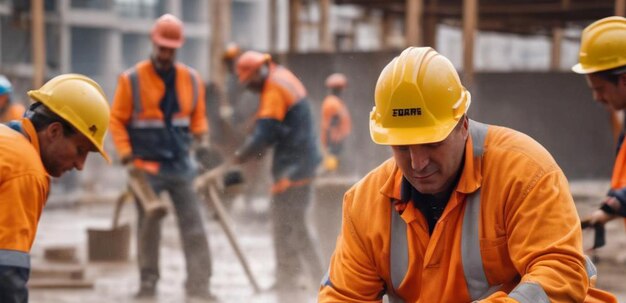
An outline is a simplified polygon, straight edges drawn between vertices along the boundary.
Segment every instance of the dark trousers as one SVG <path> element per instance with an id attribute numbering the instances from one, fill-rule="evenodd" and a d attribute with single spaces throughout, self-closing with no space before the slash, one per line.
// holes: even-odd
<path id="1" fill-rule="evenodd" d="M 319 254 L 317 253 L 318 249 L 314 244 L 311 233 L 306 223 L 306 213 L 311 201 L 312 193 L 312 186 L 310 184 L 302 186 L 290 188 L 284 192 L 274 195 L 271 205 L 271 211 L 273 226 L 273 232 L 276 263 L 277 267 L 276 272 L 277 287 L 280 289 L 291 289 L 297 286 L 296 284 L 299 273 L 303 271 L 303 265 L 307 269 L 310 275 L 311 283 L 318 284 L 322 277 L 323 273 L 322 265 Z"/>
<path id="2" fill-rule="evenodd" d="M 188 290 L 207 288 L 212 269 L 207 236 L 204 229 L 200 208 L 195 194 L 191 186 L 191 181 L 188 177 L 167 175 L 147 175 L 149 182 L 157 194 L 163 191 L 167 191 L 171 198 L 176 213 L 186 264 L 187 275 L 186 286 Z M 159 247 L 161 235 L 161 219 L 153 219 L 145 216 L 143 209 L 137 204 L 139 218 L 138 239 L 138 262 L 142 285 L 149 285 L 154 286 L 159 278 Z"/>

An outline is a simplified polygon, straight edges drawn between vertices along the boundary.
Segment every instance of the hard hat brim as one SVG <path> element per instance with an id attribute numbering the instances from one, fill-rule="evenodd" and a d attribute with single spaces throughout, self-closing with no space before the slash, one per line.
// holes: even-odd
<path id="1" fill-rule="evenodd" d="M 178 40 L 166 39 L 155 37 L 153 40 L 155 44 L 161 47 L 177 49 L 183 46 L 184 41 Z"/>
<path id="2" fill-rule="evenodd" d="M 581 74 L 588 74 L 600 71 L 601 70 L 595 69 L 587 69 L 583 68 L 582 64 L 578 63 L 572 67 L 571 70 L 576 73 Z"/>
<path id="3" fill-rule="evenodd" d="M 445 140 L 450 134 L 457 124 L 459 120 L 454 120 L 449 123 L 442 124 L 437 126 L 425 127 L 401 128 L 393 128 L 383 127 L 378 124 L 374 120 L 370 120 L 370 134 L 374 143 L 381 145 L 410 145 L 436 143 Z"/>

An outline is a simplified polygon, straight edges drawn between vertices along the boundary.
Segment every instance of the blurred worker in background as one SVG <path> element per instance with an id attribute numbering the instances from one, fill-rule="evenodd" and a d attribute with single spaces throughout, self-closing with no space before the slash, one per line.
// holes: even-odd
<path id="1" fill-rule="evenodd" d="M 583 30 L 579 55 L 579 63 L 572 67 L 573 72 L 585 75 L 589 87 L 595 100 L 617 111 L 626 110 L 626 18 L 615 16 L 596 21 Z M 624 144 L 624 128 L 619 136 L 617 147 L 617 155 L 614 165 L 610 188 L 600 208 L 587 219 L 591 225 L 602 224 L 619 217 L 626 217 L 626 144 Z"/>
<path id="2" fill-rule="evenodd" d="M 165 14 L 156 20 L 151 33 L 153 49 L 150 59 L 139 62 L 120 76 L 112 107 L 111 128 L 114 143 L 123 164 L 129 165 L 146 172 L 149 183 L 157 194 L 163 191 L 169 192 L 176 213 L 186 262 L 187 277 L 185 287 L 188 296 L 210 300 L 214 299 L 209 290 L 209 281 L 211 273 L 211 263 L 207 239 L 196 195 L 190 185 L 197 172 L 190 158 L 191 145 L 202 147 L 208 144 L 203 82 L 198 73 L 190 67 L 175 61 L 176 52 L 184 44 L 183 23 L 173 15 Z M 155 297 L 159 271 L 159 251 L 161 220 L 146 215 L 137 202 L 139 217 L 138 262 L 140 273 L 140 287 L 137 297 Z"/>
<path id="3" fill-rule="evenodd" d="M 12 99 L 13 88 L 11 83 L 4 75 L 0 75 L 0 123 L 9 122 L 7 121 L 16 120 L 20 118 L 24 115 L 25 109 L 23 105 L 15 102 Z"/>
<path id="4" fill-rule="evenodd" d="M 229 73 L 234 74 L 235 74 L 235 66 L 237 59 L 241 54 L 241 50 L 238 44 L 233 42 L 229 43 L 228 43 L 225 49 L 222 57 L 223 61 L 226 66 Z"/>
<path id="5" fill-rule="evenodd" d="M 339 158 L 343 149 L 346 139 L 351 131 L 351 118 L 346 106 L 341 98 L 341 94 L 347 85 L 347 78 L 342 73 L 334 73 L 327 78 L 325 84 L 329 90 L 329 94 L 323 101 L 321 109 L 321 139 L 324 158 L 324 168 L 328 171 L 336 171 L 340 163 Z"/>
<path id="6" fill-rule="evenodd" d="M 10 121 L 7 125 L 0 125 L 0 197 L 0 302 L 6 303 L 21 302 L 28 302 L 28 292 L 26 284 L 30 274 L 30 250 L 36 235 L 39 220 L 50 190 L 50 177 L 58 177 L 73 169 L 82 170 L 87 156 L 89 152 L 99 152 L 104 158 L 109 159 L 103 148 L 105 134 L 109 125 L 109 106 L 101 87 L 90 78 L 76 74 L 65 74 L 53 78 L 37 90 L 27 92 L 34 102 L 23 119 Z"/>
<path id="7" fill-rule="evenodd" d="M 261 94 L 254 129 L 244 143 L 235 153 L 234 162 L 239 163 L 262 154 L 267 147 L 274 146 L 274 151 L 271 170 L 273 178 L 271 209 L 277 269 L 276 276 L 276 287 L 278 291 L 291 291 L 297 289 L 298 275 L 302 270 L 301 265 L 306 265 L 312 281 L 319 280 L 322 274 L 321 261 L 306 222 L 307 209 L 311 203 L 312 185 L 316 169 L 321 159 L 312 113 L 305 88 L 298 78 L 290 71 L 284 67 L 273 63 L 269 55 L 253 51 L 249 51 L 242 54 L 237 62 L 236 68 L 240 83 L 244 84 L 248 89 Z"/>
<path id="8" fill-rule="evenodd" d="M 591 288 L 596 278 L 595 268 L 583 254 L 580 224 L 565 176 L 549 153 L 532 138 L 511 129 L 479 123 L 468 118 L 466 114 L 472 100 L 469 93 L 462 85 L 457 73 L 450 61 L 429 47 L 409 47 L 382 70 L 375 88 L 375 106 L 370 115 L 370 133 L 374 143 L 391 146 L 393 157 L 371 172 L 344 195 L 342 228 L 327 274 L 320 289 L 319 302 L 380 302 L 386 293 L 392 302 L 583 302 L 589 291 L 588 302 L 617 302 L 610 294 Z"/>

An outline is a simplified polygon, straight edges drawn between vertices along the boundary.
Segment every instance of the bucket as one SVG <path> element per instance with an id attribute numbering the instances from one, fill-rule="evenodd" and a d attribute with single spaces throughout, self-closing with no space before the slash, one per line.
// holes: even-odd
<path id="1" fill-rule="evenodd" d="M 131 229 L 129 224 L 124 224 L 111 229 L 87 229 L 88 239 L 88 261 L 127 261 L 129 257 L 131 233 Z"/>

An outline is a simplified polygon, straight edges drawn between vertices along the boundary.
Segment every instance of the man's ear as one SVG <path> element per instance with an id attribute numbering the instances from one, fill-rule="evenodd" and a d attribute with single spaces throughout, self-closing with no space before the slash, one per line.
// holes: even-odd
<path id="1" fill-rule="evenodd" d="M 60 137 L 64 135 L 64 131 L 63 126 L 60 122 L 53 122 L 46 127 L 45 132 L 47 136 L 51 139 L 55 139 Z"/>

